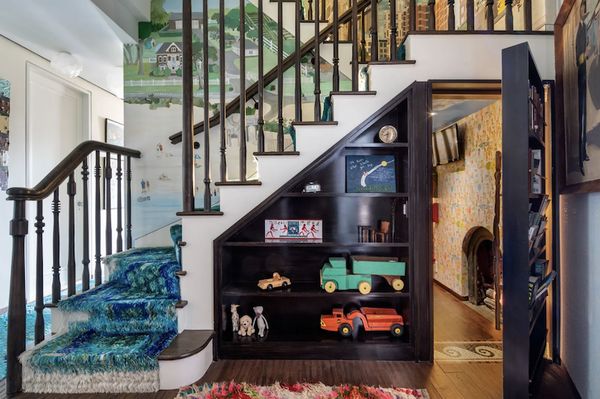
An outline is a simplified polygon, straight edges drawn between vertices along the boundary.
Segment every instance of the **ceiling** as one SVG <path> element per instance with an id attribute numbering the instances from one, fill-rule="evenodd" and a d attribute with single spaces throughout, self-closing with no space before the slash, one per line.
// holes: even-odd
<path id="1" fill-rule="evenodd" d="M 104 89 L 122 98 L 123 94 L 123 43 L 136 42 L 137 22 L 148 19 L 150 10 L 150 0 L 54 0 L 50 1 L 28 0 L 2 0 L 2 10 L 0 14 L 0 34 L 47 59 L 51 59 L 58 53 L 64 51 L 70 53 L 79 59 L 83 67 L 81 77 Z"/>
<path id="2" fill-rule="evenodd" d="M 436 98 L 435 95 L 432 101 L 432 118 L 433 132 L 450 125 L 460 120 L 469 115 L 474 113 L 499 100 L 499 98 L 484 98 L 478 99 L 472 98 L 468 99 L 462 98 Z"/>

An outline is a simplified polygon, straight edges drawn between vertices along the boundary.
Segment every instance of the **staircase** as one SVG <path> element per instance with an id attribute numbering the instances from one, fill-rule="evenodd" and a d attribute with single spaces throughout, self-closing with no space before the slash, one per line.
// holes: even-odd
<path id="1" fill-rule="evenodd" d="M 553 77 L 553 36 L 539 32 L 473 32 L 473 15 L 469 13 L 467 24 L 471 31 L 416 31 L 416 12 L 411 19 L 411 32 L 403 41 L 407 60 L 397 60 L 397 44 L 391 43 L 389 54 L 378 54 L 377 32 L 369 32 L 374 46 L 367 51 L 359 36 L 367 35 L 361 16 L 377 22 L 377 1 L 350 1 L 350 7 L 338 6 L 338 0 L 331 0 L 331 21 L 320 21 L 320 1 L 311 2 L 317 22 L 309 20 L 307 3 L 301 19 L 299 2 L 254 0 L 260 11 L 257 22 L 260 32 L 264 14 L 278 21 L 278 48 L 282 47 L 283 29 L 294 33 L 296 50 L 270 71 L 259 70 L 258 81 L 245 88 L 245 79 L 241 79 L 241 95 L 228 103 L 221 102 L 220 111 L 212 115 L 206 110 L 202 124 L 192 124 L 191 71 L 184 73 L 184 106 L 186 118 L 183 131 L 170 136 L 173 143 L 182 142 L 184 185 L 183 189 L 182 236 L 175 244 L 181 251 L 181 266 L 175 257 L 175 249 L 131 249 L 131 159 L 141 156 L 137 151 L 96 142 L 84 143 L 33 189 L 10 188 L 9 195 L 16 207 L 10 230 L 14 242 L 9 313 L 8 395 L 24 389 L 37 392 L 133 392 L 172 389 L 198 380 L 213 360 L 212 341 L 215 317 L 221 317 L 214 305 L 214 281 L 213 242 L 279 191 L 291 179 L 317 161 L 334 145 L 360 127 L 400 93 L 412 90 L 414 82 L 426 82 L 431 91 L 445 82 L 483 81 L 494 82 L 501 78 L 501 49 L 527 40 L 536 59 L 546 61 L 539 66 L 543 77 Z M 68 297 L 61 301 L 60 272 L 60 238 L 53 232 L 54 250 L 53 268 L 54 276 L 52 304 L 43 304 L 43 282 L 44 254 L 38 249 L 36 272 L 37 290 L 36 350 L 25 351 L 25 237 L 27 233 L 26 202 L 37 203 L 36 234 L 38 248 L 42 247 L 44 221 L 42 201 L 52 195 L 55 227 L 60 213 L 59 186 L 65 181 L 69 195 L 69 216 L 74 206 L 75 190 L 74 173 L 81 169 L 85 210 L 88 202 L 89 155 L 95 155 L 94 179 L 95 211 L 84 215 L 85 220 L 93 220 L 95 270 L 90 273 L 90 223 L 83 224 L 82 293 L 76 293 L 76 265 L 74 243 L 68 249 Z M 278 93 L 282 93 L 284 71 L 295 67 L 294 116 L 295 148 L 284 145 L 283 98 L 278 95 L 275 148 L 265 145 L 263 105 L 265 86 L 277 81 Z M 239 166 L 239 180 L 228 180 L 227 147 L 224 132 L 224 118 L 239 112 L 244 126 L 245 111 L 252 97 L 257 99 L 258 112 L 257 127 L 259 138 L 257 148 L 246 148 L 246 129 L 240 129 Z M 200 134 L 204 148 L 203 209 L 196 209 L 194 194 L 194 135 Z M 310 53 L 317 60 L 310 104 L 302 100 L 303 88 L 298 77 L 301 58 Z M 101 169 L 101 151 L 108 159 L 117 155 L 118 215 L 112 215 L 110 206 L 111 166 Z M 57 371 L 53 355 L 64 350 L 69 352 L 60 367 L 89 376 L 79 379 L 53 377 Z M 53 309 L 53 330 L 61 336 L 45 341 L 42 311 L 45 305 Z M 333 92 L 321 95 L 320 69 L 326 63 L 332 64 Z M 106 183 L 104 220 L 105 230 L 100 232 L 100 180 Z M 107 282 L 103 285 L 101 259 L 105 256 L 115 264 Z M 320 120 L 324 97 L 329 97 L 333 108 L 333 120 Z M 97 349 L 98 359 L 105 359 L 112 352 L 110 367 L 83 356 L 91 346 Z M 368 65 L 368 90 L 359 91 L 359 68 Z M 184 7 L 184 46 L 191 30 L 191 9 Z M 210 160 L 211 138 L 219 138 L 220 156 L 217 162 Z M 248 179 L 248 158 L 257 159 L 257 179 Z M 220 192 L 220 211 L 214 211 L 210 195 L 216 186 Z M 341 23 L 347 24 L 352 41 L 340 41 Z M 351 80 L 352 91 L 340 91 L 340 79 L 345 75 Z M 96 277 L 97 288 L 88 292 L 91 273 Z M 113 350 L 121 340 L 128 340 L 125 351 Z M 70 218 L 69 241 L 75 236 L 75 222 Z M 212 181 L 211 166 L 220 172 L 218 182 Z M 163 281 L 148 292 L 143 286 L 158 281 Z M 395 38 L 398 27 L 393 17 L 390 27 Z M 449 26 L 454 26 L 454 13 L 449 13 Z M 191 64 L 191 55 L 184 54 L 185 63 Z M 125 194 L 120 191 L 125 174 Z M 208 72 L 205 68 L 205 86 L 208 87 Z M 247 20 L 241 11 L 241 26 Z M 94 369 L 94 365 L 102 364 L 105 369 Z M 118 254 L 111 257 L 113 246 Z M 121 370 L 120 376 L 109 374 Z"/>

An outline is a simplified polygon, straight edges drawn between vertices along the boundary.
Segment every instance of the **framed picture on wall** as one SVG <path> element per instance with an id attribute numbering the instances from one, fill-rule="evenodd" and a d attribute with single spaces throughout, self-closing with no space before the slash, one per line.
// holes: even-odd
<path id="1" fill-rule="evenodd" d="M 109 144 L 120 146 L 124 146 L 124 125 L 110 119 L 106 118 L 105 121 L 105 142 Z"/>
<path id="2" fill-rule="evenodd" d="M 346 193 L 377 193 L 396 192 L 396 165 L 394 155 L 346 155 Z"/>
<path id="3" fill-rule="evenodd" d="M 559 135 L 559 145 L 563 146 L 561 153 L 563 157 L 561 164 L 565 192 L 583 192 L 600 191 L 600 0 L 565 0 L 563 4 L 555 25 L 556 67 L 556 80 L 558 113 L 557 128 Z"/>

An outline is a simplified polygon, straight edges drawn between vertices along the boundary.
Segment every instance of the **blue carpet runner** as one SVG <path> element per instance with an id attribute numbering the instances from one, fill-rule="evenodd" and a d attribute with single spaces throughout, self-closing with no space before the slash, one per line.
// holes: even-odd
<path id="1" fill-rule="evenodd" d="M 159 389 L 158 368 L 158 356 L 170 343 L 177 333 L 176 304 L 180 297 L 179 282 L 175 272 L 180 269 L 173 247 L 135 249 L 108 257 L 105 261 L 112 269 L 109 281 L 99 287 L 60 302 L 58 308 L 70 322 L 66 332 L 39 345 L 21 356 L 23 367 L 23 387 L 26 392 L 53 393 L 124 392 L 151 392 Z"/>

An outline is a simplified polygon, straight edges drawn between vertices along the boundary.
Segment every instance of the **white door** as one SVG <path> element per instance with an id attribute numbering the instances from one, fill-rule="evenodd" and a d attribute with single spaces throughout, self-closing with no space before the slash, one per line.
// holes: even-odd
<path id="1" fill-rule="evenodd" d="M 36 66 L 27 64 L 27 178 L 29 187 L 36 185 L 44 177 L 81 142 L 90 138 L 90 93 L 80 90 L 61 78 Z M 51 205 L 52 197 L 44 201 L 44 220 L 45 224 L 44 245 L 44 293 L 51 293 L 52 271 L 52 250 L 53 218 Z M 68 243 L 68 197 L 64 183 L 60 188 L 61 211 L 60 216 L 60 259 L 62 288 L 66 289 L 67 275 Z M 35 249 L 35 205 L 31 204 L 28 213 L 30 222 L 27 265 L 28 269 L 28 299 L 34 299 Z M 77 206 L 81 199 L 81 172 L 76 170 L 77 194 L 75 201 L 75 228 L 76 272 L 77 280 L 81 279 L 81 212 L 81 206 Z"/>

